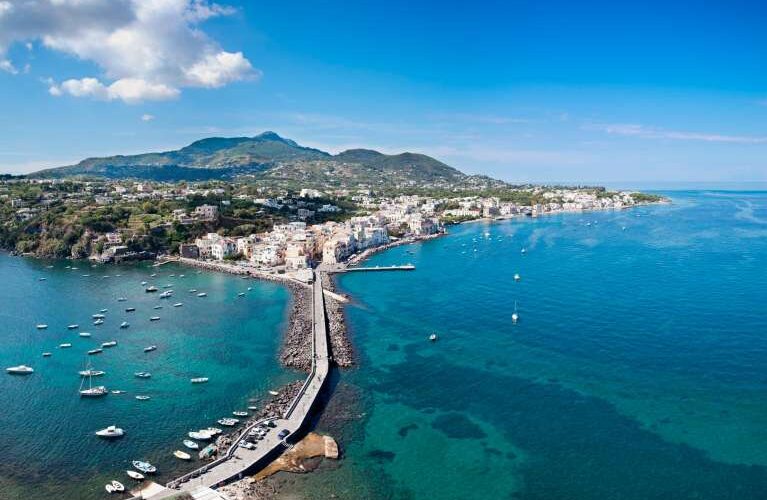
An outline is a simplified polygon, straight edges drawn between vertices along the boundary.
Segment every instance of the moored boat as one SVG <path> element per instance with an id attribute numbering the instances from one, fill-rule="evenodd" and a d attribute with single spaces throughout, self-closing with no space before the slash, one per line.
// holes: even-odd
<path id="1" fill-rule="evenodd" d="M 179 307 L 183 306 L 183 303 L 176 303 L 172 306 L 175 307 Z"/>
<path id="2" fill-rule="evenodd" d="M 102 438 L 107 438 L 109 439 L 122 437 L 125 433 L 123 429 L 115 426 L 116 425 L 111 425 L 106 428 L 96 431 L 95 435 Z"/>
<path id="3" fill-rule="evenodd" d="M 203 292 L 197 294 L 198 297 L 206 297 L 207 295 L 207 293 Z"/>
<path id="4" fill-rule="evenodd" d="M 142 480 L 144 479 L 144 475 L 138 472 L 136 472 L 131 470 L 127 470 L 126 472 L 129 477 L 135 480 Z"/>
<path id="5" fill-rule="evenodd" d="M 70 343 L 63 343 L 59 345 L 59 348 L 71 348 L 72 346 L 72 344 Z"/>
<path id="6" fill-rule="evenodd" d="M 94 327 L 95 326 L 103 325 L 104 321 L 103 319 L 98 319 L 93 322 Z"/>
<path id="7" fill-rule="evenodd" d="M 244 417 L 248 416 L 248 412 L 246 411 L 233 411 L 232 414 L 236 417 Z"/>
<path id="8" fill-rule="evenodd" d="M 151 397 L 150 396 L 142 395 L 137 395 L 136 397 L 135 395 L 135 399 L 142 401 L 146 401 L 151 399 Z"/>
<path id="9" fill-rule="evenodd" d="M 89 368 L 89 369 L 79 371 L 78 374 L 82 377 L 89 377 L 102 376 L 106 373 L 105 372 L 100 370 L 94 370 Z"/>
<path id="10" fill-rule="evenodd" d="M 33 373 L 34 369 L 26 365 L 19 365 L 15 366 L 6 368 L 6 372 L 10 374 L 21 375 L 27 375 Z"/>
<path id="11" fill-rule="evenodd" d="M 439 339 L 436 333 L 432 333 L 429 337 L 429 340 L 433 342 Z"/>
<path id="12" fill-rule="evenodd" d="M 191 440 L 183 440 L 183 443 L 187 448 L 195 450 L 199 449 L 199 445 L 195 442 Z"/>
<path id="13" fill-rule="evenodd" d="M 137 309 L 134 307 L 129 307 L 125 309 L 125 312 L 133 312 Z"/>
<path id="14" fill-rule="evenodd" d="M 117 345 L 117 341 L 113 340 L 114 341 L 110 341 L 102 343 L 102 347 L 104 348 L 108 348 L 113 347 Z"/>
<path id="15" fill-rule="evenodd" d="M 128 328 L 130 326 L 128 322 L 125 321 L 120 324 L 120 328 L 123 329 Z"/>
<path id="16" fill-rule="evenodd" d="M 194 378 L 190 379 L 191 383 L 196 384 L 204 383 L 208 382 L 209 378 L 207 377 L 196 377 L 198 378 Z"/>
<path id="17" fill-rule="evenodd" d="M 69 324 L 67 328 L 71 330 L 73 330 L 79 328 L 79 325 L 77 324 Z"/>
<path id="18" fill-rule="evenodd" d="M 79 336 L 85 338 L 91 337 L 91 333 L 87 332 L 81 332 L 80 331 Z"/>
<path id="19" fill-rule="evenodd" d="M 145 292 L 150 293 L 157 292 L 158 290 L 158 288 L 154 286 L 150 286 L 145 289 Z"/>
<path id="20" fill-rule="evenodd" d="M 52 356 L 52 353 L 50 352 L 43 352 L 42 355 L 44 357 L 48 357 Z"/>
<path id="21" fill-rule="evenodd" d="M 101 348 L 95 348 L 97 349 L 92 349 L 87 352 L 87 354 L 92 355 L 103 353 L 103 349 Z"/>
<path id="22" fill-rule="evenodd" d="M 140 471 L 144 473 L 153 473 L 157 471 L 156 467 L 151 464 L 151 463 L 143 461 L 132 461 L 133 467 Z"/>
<path id="23" fill-rule="evenodd" d="M 191 460 L 191 456 L 187 453 L 180 450 L 177 450 L 173 452 L 174 456 L 182 460 Z"/>
<path id="24" fill-rule="evenodd" d="M 144 348 L 144 352 L 149 352 L 153 351 L 157 349 L 157 347 L 156 345 L 152 345 Z"/>
<path id="25" fill-rule="evenodd" d="M 158 316 L 152 316 L 151 318 L 150 316 L 150 321 L 159 321 L 160 319 L 160 317 Z"/>
<path id="26" fill-rule="evenodd" d="M 47 329 L 48 327 L 48 325 L 46 324 L 38 324 L 37 323 L 36 328 L 40 330 Z"/>
<path id="27" fill-rule="evenodd" d="M 209 433 L 201 430 L 202 431 L 190 431 L 188 434 L 189 437 L 196 440 L 207 441 L 211 439 L 213 435 Z"/>
<path id="28" fill-rule="evenodd" d="M 149 378 L 151 377 L 151 373 L 147 372 L 135 372 L 134 375 L 135 377 L 140 378 Z"/>

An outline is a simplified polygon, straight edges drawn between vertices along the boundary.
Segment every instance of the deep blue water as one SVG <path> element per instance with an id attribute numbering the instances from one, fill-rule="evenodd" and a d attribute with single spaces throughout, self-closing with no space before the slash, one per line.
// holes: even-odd
<path id="1" fill-rule="evenodd" d="M 92 267 L 88 262 L 45 262 L 0 255 L 0 393 L 0 499 L 86 499 L 105 498 L 104 484 L 114 478 L 131 485 L 125 473 L 133 459 L 147 459 L 158 466 L 160 483 L 200 463 L 182 464 L 170 454 L 180 448 L 187 432 L 215 424 L 215 420 L 247 407 L 249 397 L 263 397 L 270 388 L 299 377 L 281 369 L 276 356 L 285 322 L 289 294 L 283 286 L 170 265 L 155 269 L 146 264 Z M 93 381 L 128 393 L 95 399 L 79 398 L 80 371 L 88 360 L 107 374 Z M 99 439 L 92 433 L 113 423 L 127 430 L 125 438 L 110 443 Z M 167 301 L 144 291 L 143 280 L 158 285 L 172 284 L 176 294 Z M 23 377 L 4 374 L 5 368 L 23 363 L 32 366 L 36 373 Z M 119 345 L 93 357 L 85 352 L 108 340 L 117 340 Z M 91 315 L 107 307 L 105 325 L 93 326 Z M 80 324 L 80 330 L 93 333 L 89 340 L 66 328 L 70 324 Z M 209 384 L 191 385 L 190 377 L 209 376 Z M 136 371 L 151 371 L 152 379 L 143 380 L 133 377 Z M 144 354 L 143 347 L 157 344 L 158 350 Z M 198 298 L 190 289 L 207 292 L 207 298 Z M 151 401 L 136 401 L 137 394 L 150 395 Z M 36 330 L 38 322 L 49 324 L 48 330 Z M 72 343 L 71 349 L 58 349 L 59 343 Z M 118 327 L 125 319 L 131 324 L 127 330 Z M 40 356 L 45 350 L 54 353 L 49 359 Z M 137 312 L 125 313 L 125 307 L 135 307 Z M 160 316 L 160 321 L 150 322 L 150 316 Z M 183 307 L 171 306 L 182 301 Z"/>
<path id="2" fill-rule="evenodd" d="M 389 250 L 370 259 L 368 265 L 413 262 L 418 270 L 407 273 L 354 273 L 340 277 L 340 288 L 355 300 L 348 310 L 351 334 L 361 361 L 357 369 L 341 374 L 331 403 L 337 416 L 324 416 L 319 429 L 332 431 L 340 440 L 346 458 L 325 472 L 294 479 L 286 494 L 299 491 L 311 498 L 326 498 L 331 491 L 343 498 L 460 499 L 767 499 L 767 192 L 673 192 L 671 205 L 647 206 L 625 211 L 559 215 L 494 223 L 477 223 L 450 228 L 450 235 L 431 242 Z M 515 300 L 521 319 L 515 326 L 511 320 Z M 426 341 L 432 331 L 440 336 L 436 343 Z"/>

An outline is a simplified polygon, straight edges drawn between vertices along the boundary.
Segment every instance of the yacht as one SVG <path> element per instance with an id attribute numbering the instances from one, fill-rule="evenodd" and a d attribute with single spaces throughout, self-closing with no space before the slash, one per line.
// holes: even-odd
<path id="1" fill-rule="evenodd" d="M 217 423 L 224 426 L 231 427 L 236 425 L 239 421 L 238 419 L 234 418 L 223 418 L 218 420 L 217 419 Z"/>
<path id="2" fill-rule="evenodd" d="M 102 343 L 102 347 L 104 348 L 108 348 L 113 347 L 117 345 L 117 341 L 113 340 L 114 341 L 110 341 Z"/>
<path id="3" fill-rule="evenodd" d="M 179 307 L 183 306 L 183 303 L 176 303 L 172 306 L 175 307 Z"/>
<path id="4" fill-rule="evenodd" d="M 124 321 L 120 324 L 120 328 L 124 329 L 129 327 L 130 326 L 128 322 Z"/>
<path id="5" fill-rule="evenodd" d="M 162 299 L 169 298 L 172 296 L 173 292 L 172 290 L 169 290 L 162 292 L 159 297 Z"/>
<path id="6" fill-rule="evenodd" d="M 157 468 L 148 462 L 138 461 L 133 461 L 132 463 L 133 467 L 142 472 L 147 473 L 152 473 L 156 472 Z"/>
<path id="7" fill-rule="evenodd" d="M 183 443 L 187 448 L 195 450 L 199 449 L 199 445 L 195 442 L 191 440 L 183 440 Z"/>
<path id="8" fill-rule="evenodd" d="M 151 318 L 150 316 L 150 321 L 159 321 L 160 319 L 160 317 L 158 316 L 152 316 Z"/>
<path id="9" fill-rule="evenodd" d="M 92 319 L 101 319 L 105 318 L 105 315 L 100 313 L 98 314 L 94 314 L 92 315 Z"/>
<path id="10" fill-rule="evenodd" d="M 153 286 L 150 286 L 145 289 L 145 292 L 150 293 L 156 292 L 158 291 L 157 287 Z"/>
<path id="11" fill-rule="evenodd" d="M 208 382 L 209 378 L 207 377 L 197 377 L 199 378 L 194 378 L 190 379 L 191 383 L 196 384 L 204 383 Z"/>
<path id="12" fill-rule="evenodd" d="M 145 476 L 141 474 L 141 473 L 130 470 L 125 471 L 129 477 L 135 480 L 143 480 Z"/>
<path id="13" fill-rule="evenodd" d="M 233 411 L 232 415 L 233 414 L 236 417 L 244 417 L 248 416 L 248 412 L 246 411 Z"/>
<path id="14" fill-rule="evenodd" d="M 93 322 L 94 327 L 95 326 L 103 325 L 104 321 L 103 319 L 98 319 Z"/>
<path id="15" fill-rule="evenodd" d="M 212 435 L 209 433 L 205 431 L 201 431 L 195 432 L 196 431 L 192 431 L 188 433 L 188 436 L 193 439 L 203 441 L 207 441 L 211 439 Z"/>
<path id="16" fill-rule="evenodd" d="M 519 316 L 517 312 L 517 302 L 515 301 L 514 311 L 511 317 L 513 324 L 515 324 L 518 322 Z"/>
<path id="17" fill-rule="evenodd" d="M 437 340 L 438 338 L 437 334 L 436 333 L 432 333 L 429 337 L 429 340 L 433 342 Z"/>
<path id="18" fill-rule="evenodd" d="M 27 375 L 33 373 L 34 369 L 28 366 L 24 365 L 15 366 L 6 368 L 6 372 L 10 374 Z"/>
<path id="19" fill-rule="evenodd" d="M 151 398 L 150 396 L 142 395 L 138 395 L 134 397 L 136 398 L 135 399 L 142 401 L 150 400 Z"/>
<path id="20" fill-rule="evenodd" d="M 106 373 L 104 371 L 96 370 L 94 370 L 90 368 L 87 368 L 89 369 L 79 371 L 78 374 L 82 377 L 89 377 L 102 376 Z"/>
<path id="21" fill-rule="evenodd" d="M 122 437 L 125 433 L 123 429 L 119 428 L 114 425 L 111 425 L 106 428 L 96 431 L 95 434 L 96 436 L 104 438 L 117 438 Z"/>
<path id="22" fill-rule="evenodd" d="M 37 323 L 36 328 L 40 330 L 47 329 L 48 327 L 48 325 L 46 324 L 38 324 Z"/>
<path id="23" fill-rule="evenodd" d="M 143 379 L 149 378 L 151 377 L 151 373 L 147 372 L 135 372 L 134 375 L 135 377 L 140 378 L 145 378 Z"/>
<path id="24" fill-rule="evenodd" d="M 63 343 L 59 345 L 59 348 L 71 348 L 72 346 L 72 344 L 70 343 Z"/>
<path id="25" fill-rule="evenodd" d="M 204 292 L 202 292 L 197 294 L 198 297 L 205 297 L 208 295 Z"/>
<path id="26" fill-rule="evenodd" d="M 191 460 L 191 456 L 187 453 L 180 450 L 177 450 L 173 452 L 174 456 L 182 460 Z"/>
<path id="27" fill-rule="evenodd" d="M 157 349 L 157 347 L 156 345 L 152 345 L 144 348 L 144 352 L 149 352 L 153 351 Z"/>
<path id="28" fill-rule="evenodd" d="M 81 337 L 88 338 L 86 337 L 91 337 L 91 333 L 87 332 L 80 332 L 79 335 Z"/>
<path id="29" fill-rule="evenodd" d="M 90 386 L 90 382 L 89 383 L 89 389 L 81 389 L 79 392 L 81 397 L 99 397 L 104 396 L 109 393 L 105 386 L 98 386 L 94 387 Z M 90 377 L 88 377 L 89 381 L 90 381 Z"/>

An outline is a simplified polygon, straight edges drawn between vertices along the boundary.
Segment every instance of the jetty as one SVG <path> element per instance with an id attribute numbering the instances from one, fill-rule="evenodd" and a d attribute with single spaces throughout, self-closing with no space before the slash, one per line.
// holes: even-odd
<path id="1" fill-rule="evenodd" d="M 182 492 L 191 494 L 200 490 L 219 487 L 243 477 L 265 466 L 287 449 L 292 447 L 310 420 L 311 411 L 327 379 L 330 367 L 326 314 L 322 280 L 318 278 L 313 280 L 312 317 L 312 363 L 310 372 L 298 393 L 281 418 L 268 418 L 257 421 L 242 429 L 234 439 L 231 445 L 218 459 L 167 483 L 162 490 L 149 496 L 136 496 L 132 499 L 148 498 L 154 500 L 172 497 Z M 273 427 L 253 450 L 244 448 L 238 445 L 255 426 L 271 423 Z M 278 436 L 286 431 L 287 435 L 282 439 Z"/>
<path id="2" fill-rule="evenodd" d="M 337 269 L 332 272 L 338 273 L 359 272 L 393 271 L 410 271 L 415 270 L 415 266 L 411 264 L 406 264 L 404 265 L 378 266 L 356 267 L 346 267 L 342 269 Z"/>

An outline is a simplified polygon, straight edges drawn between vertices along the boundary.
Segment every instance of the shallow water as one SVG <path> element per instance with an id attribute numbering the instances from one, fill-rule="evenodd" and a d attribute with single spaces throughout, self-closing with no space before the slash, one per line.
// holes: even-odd
<path id="1" fill-rule="evenodd" d="M 369 259 L 370 266 L 414 262 L 416 272 L 354 273 L 340 277 L 340 288 L 356 301 L 348 308 L 349 325 L 360 360 L 358 369 L 342 373 L 335 394 L 354 393 L 359 399 L 334 410 L 344 417 L 325 416 L 318 426 L 338 437 L 346 458 L 321 473 L 293 478 L 283 496 L 299 492 L 309 498 L 327 498 L 332 491 L 342 498 L 427 498 L 616 499 L 762 499 L 767 491 L 767 287 L 767 193 L 675 192 L 672 205 L 642 207 L 626 211 L 560 215 L 450 228 L 450 236 L 422 244 L 395 248 Z M 520 318 L 515 326 L 510 319 L 516 300 Z M 431 332 L 439 333 L 438 342 L 426 341 Z"/>
<path id="2" fill-rule="evenodd" d="M 300 376 L 281 370 L 276 356 L 285 324 L 289 294 L 281 285 L 169 265 L 156 269 L 146 264 L 92 267 L 88 262 L 43 262 L 0 255 L 0 364 L 3 368 L 23 363 L 36 369 L 31 376 L 0 375 L 0 448 L 3 458 L 0 464 L 0 499 L 89 498 L 107 498 L 104 486 L 111 478 L 132 485 L 125 472 L 131 460 L 146 459 L 158 466 L 160 483 L 197 464 L 182 464 L 170 454 L 180 448 L 187 432 L 215 424 L 215 420 L 248 406 L 248 397 L 264 397 L 269 389 Z M 107 375 L 93 379 L 93 383 L 128 392 L 95 399 L 79 398 L 80 371 L 87 361 Z M 100 440 L 92 433 L 113 423 L 127 430 L 124 438 L 111 442 Z M 159 299 L 159 293 L 146 293 L 140 282 L 146 280 L 163 291 L 168 283 L 176 291 L 171 299 Z M 113 339 L 118 345 L 90 357 L 85 352 Z M 94 326 L 90 316 L 108 308 L 104 325 Z M 92 332 L 92 338 L 81 338 L 76 331 L 66 329 L 68 324 L 80 324 L 79 331 Z M 132 376 L 137 371 L 151 371 L 152 379 L 142 380 Z M 210 377 L 208 384 L 190 384 L 190 377 Z M 198 298 L 189 288 L 208 293 L 206 298 Z M 156 344 L 158 350 L 145 354 L 143 347 Z M 134 399 L 137 394 L 152 396 L 147 402 Z M 48 330 L 36 330 L 38 322 L 49 324 Z M 58 349 L 59 343 L 72 343 L 72 349 Z M 122 320 L 131 323 L 128 329 L 119 329 Z M 135 307 L 137 312 L 125 313 L 125 307 Z M 40 356 L 45 351 L 53 352 L 50 358 Z M 161 316 L 159 321 L 150 322 L 150 316 Z"/>

